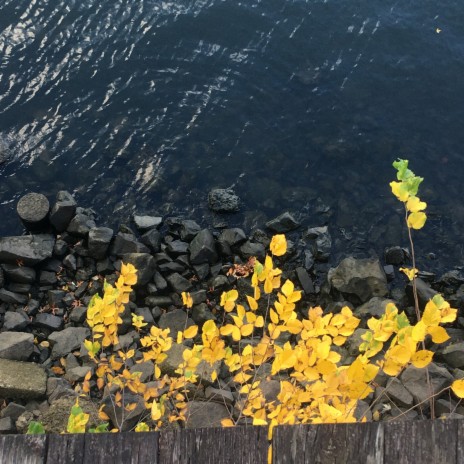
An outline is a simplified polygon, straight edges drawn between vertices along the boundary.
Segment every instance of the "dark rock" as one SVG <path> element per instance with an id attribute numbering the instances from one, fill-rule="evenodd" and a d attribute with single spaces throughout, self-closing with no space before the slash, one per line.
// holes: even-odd
<path id="1" fill-rule="evenodd" d="M 20 332 L 2 332 L 0 335 L 0 358 L 19 361 L 24 361 L 28 359 L 32 353 L 34 348 L 34 336 L 31 334 Z"/>
<path id="2" fill-rule="evenodd" d="M 77 269 L 77 262 L 76 257 L 72 254 L 68 254 L 63 260 L 63 266 L 68 269 L 72 271 L 76 271 Z"/>
<path id="3" fill-rule="evenodd" d="M 406 258 L 406 254 L 404 249 L 398 246 L 394 246 L 386 249 L 385 250 L 385 260 L 386 264 L 396 265 L 400 265 L 404 264 Z"/>
<path id="4" fill-rule="evenodd" d="M 272 231 L 279 234 L 288 232 L 299 227 L 300 223 L 295 219 L 291 213 L 287 211 L 275 218 L 271 220 L 266 223 L 266 227 Z"/>
<path id="5" fill-rule="evenodd" d="M 315 260 L 324 262 L 328 261 L 331 252 L 332 242 L 330 234 L 326 225 L 322 227 L 317 227 L 308 229 L 305 234 L 305 237 L 313 240 L 312 245 L 312 253 L 315 259 Z"/>
<path id="6" fill-rule="evenodd" d="M 171 336 L 175 337 L 178 331 L 183 331 L 187 327 L 195 324 L 182 309 L 176 309 L 173 311 L 162 314 L 158 322 L 158 326 L 162 329 L 170 328 Z"/>
<path id="7" fill-rule="evenodd" d="M 38 235 L 24 236 L 6 237 L 0 238 L 0 262 L 17 264 L 19 262 L 27 266 L 32 266 L 52 257 L 55 239 L 52 235 L 44 234 L 40 234 Z"/>
<path id="8" fill-rule="evenodd" d="M 141 396 L 130 393 L 126 393 L 124 396 L 124 400 L 125 404 L 117 405 L 113 395 L 109 395 L 104 398 L 102 404 L 103 405 L 102 410 L 110 419 L 112 424 L 122 432 L 127 432 L 134 428 L 141 419 L 142 416 L 146 413 L 145 402 Z M 128 412 L 122 408 L 130 404 L 136 404 L 136 408 Z"/>
<path id="9" fill-rule="evenodd" d="M 159 272 L 155 272 L 153 277 L 153 281 L 157 289 L 161 291 L 165 290 L 168 288 L 168 284 L 166 280 L 164 278 Z"/>
<path id="10" fill-rule="evenodd" d="M 309 271 L 313 268 L 315 261 L 314 257 L 311 251 L 309 250 L 304 250 L 304 268 L 308 271 Z"/>
<path id="11" fill-rule="evenodd" d="M 5 315 L 3 326 L 3 331 L 16 331 L 20 332 L 27 327 L 31 323 L 27 315 L 24 311 L 18 312 L 11 311 L 7 311 Z"/>
<path id="12" fill-rule="evenodd" d="M 77 324 L 82 324 L 86 319 L 87 311 L 87 307 L 83 306 L 78 306 L 74 308 L 73 308 L 69 316 L 69 320 Z"/>
<path id="13" fill-rule="evenodd" d="M 35 326 L 44 328 L 53 331 L 59 330 L 63 326 L 63 321 L 61 317 L 56 316 L 52 314 L 44 313 L 38 313 L 33 322 Z"/>
<path id="14" fill-rule="evenodd" d="M 176 273 L 180 273 L 184 272 L 186 267 L 183 265 L 173 261 L 171 262 L 170 262 L 159 265 L 159 271 L 163 274 Z"/>
<path id="15" fill-rule="evenodd" d="M 4 272 L 1 266 L 0 268 L 0 288 L 2 288 L 4 286 L 5 282 Z"/>
<path id="16" fill-rule="evenodd" d="M 409 408 L 414 405 L 414 399 L 410 392 L 406 389 L 399 379 L 395 377 L 388 382 L 386 387 L 388 396 L 397 406 Z"/>
<path id="17" fill-rule="evenodd" d="M 442 353 L 442 357 L 444 361 L 448 365 L 455 368 L 464 368 L 464 342 L 460 342 L 458 343 L 454 343 L 445 347 Z"/>
<path id="18" fill-rule="evenodd" d="M 207 301 L 207 295 L 206 290 L 202 289 L 201 290 L 197 290 L 190 293 L 192 298 L 193 304 L 195 305 Z"/>
<path id="19" fill-rule="evenodd" d="M 15 264 L 3 264 L 2 267 L 6 275 L 10 281 L 21 283 L 31 283 L 35 282 L 36 276 L 36 271 L 32 268 L 24 266 L 19 266 Z"/>
<path id="20" fill-rule="evenodd" d="M 11 282 L 7 287 L 7 288 L 10 292 L 28 295 L 30 294 L 32 290 L 32 286 L 31 284 Z"/>
<path id="21" fill-rule="evenodd" d="M 197 325 L 202 326 L 206 321 L 215 319 L 214 316 L 206 303 L 199 303 L 201 304 L 197 304 L 192 307 L 192 318 Z"/>
<path id="22" fill-rule="evenodd" d="M 107 252 L 111 242 L 113 235 L 113 230 L 109 228 L 105 227 L 96 227 L 89 230 L 88 237 L 88 246 L 89 254 L 95 259 L 100 259 L 104 258 Z M 124 240 L 120 239 L 121 243 Z"/>
<path id="23" fill-rule="evenodd" d="M 66 295 L 66 292 L 62 290 L 49 290 L 47 293 L 49 307 L 61 307 L 63 304 L 63 299 Z"/>
<path id="24" fill-rule="evenodd" d="M 152 229 L 147 232 L 141 237 L 141 242 L 150 249 L 152 253 L 157 253 L 160 251 L 161 247 L 161 236 L 159 232 L 155 229 Z"/>
<path id="25" fill-rule="evenodd" d="M 196 275 L 200 281 L 203 281 L 207 277 L 210 272 L 210 268 L 209 264 L 205 263 L 204 264 L 194 265 L 193 267 Z"/>
<path id="26" fill-rule="evenodd" d="M 218 240 L 220 243 L 224 243 L 231 247 L 238 245 L 244 242 L 247 238 L 244 231 L 239 228 L 230 228 L 228 229 L 224 229 L 221 233 Z"/>
<path id="27" fill-rule="evenodd" d="M 24 406 L 14 402 L 10 402 L 0 413 L 0 417 L 4 418 L 5 417 L 9 417 L 14 421 L 16 421 L 19 417 L 22 414 L 27 410 Z"/>
<path id="28" fill-rule="evenodd" d="M 378 318 L 382 317 L 385 313 L 386 306 L 390 303 L 394 303 L 394 301 L 392 300 L 378 297 L 374 297 L 359 307 L 353 313 L 358 317 L 362 319 L 368 319 L 372 317 Z"/>
<path id="29" fill-rule="evenodd" d="M 130 253 L 121 255 L 124 263 L 134 265 L 137 270 L 137 286 L 146 285 L 153 278 L 156 268 L 155 259 L 148 253 Z"/>
<path id="30" fill-rule="evenodd" d="M 108 274 L 113 272 L 114 271 L 114 267 L 110 259 L 109 258 L 105 258 L 98 261 L 96 266 L 96 270 L 98 274 Z"/>
<path id="31" fill-rule="evenodd" d="M 30 193 L 23 196 L 17 203 L 17 212 L 26 229 L 33 231 L 38 231 L 46 227 L 48 214 L 50 209 L 49 201 L 43 194 L 35 193 Z"/>
<path id="32" fill-rule="evenodd" d="M 222 404 L 226 404 L 230 405 L 234 403 L 235 401 L 234 397 L 231 391 L 228 390 L 215 388 L 209 385 L 205 390 L 205 399 Z"/>
<path id="33" fill-rule="evenodd" d="M 166 279 L 173 290 L 177 293 L 185 292 L 191 289 L 193 287 L 192 286 L 191 282 L 179 274 L 177 272 L 166 277 Z"/>
<path id="34" fill-rule="evenodd" d="M 223 419 L 230 418 L 230 414 L 227 408 L 222 404 L 214 402 L 190 401 L 187 406 L 187 410 L 186 415 L 187 419 L 185 425 L 186 428 L 211 427 L 221 427 L 221 422 Z"/>
<path id="35" fill-rule="evenodd" d="M 217 275 L 217 276 L 213 278 L 210 284 L 211 287 L 215 290 L 222 289 L 227 286 L 229 285 L 229 279 L 224 275 Z"/>
<path id="36" fill-rule="evenodd" d="M 145 304 L 151 308 L 158 306 L 164 308 L 169 306 L 173 304 L 173 303 L 172 299 L 168 296 L 149 296 L 145 298 Z"/>
<path id="37" fill-rule="evenodd" d="M 66 230 L 69 234 L 74 235 L 80 237 L 87 237 L 90 230 L 96 227 L 95 221 L 87 215 L 81 213 L 77 213 L 72 219 L 69 224 Z"/>
<path id="38" fill-rule="evenodd" d="M 131 253 L 148 253 L 151 251 L 142 243 L 138 242 L 134 235 L 120 232 L 116 236 L 113 243 L 110 249 L 110 255 L 120 256 Z"/>
<path id="39" fill-rule="evenodd" d="M 0 292 L 0 301 L 1 301 L 5 303 L 9 303 L 21 305 L 25 305 L 27 303 L 28 299 L 25 295 L 9 291 L 1 287 Z"/>
<path id="40" fill-rule="evenodd" d="M 65 255 L 67 252 L 69 248 L 68 244 L 63 240 L 59 239 L 57 239 L 54 246 L 53 250 L 53 254 L 60 257 Z"/>
<path id="41" fill-rule="evenodd" d="M 385 265 L 387 266 L 383 266 L 384 271 L 387 278 L 387 281 L 391 282 L 395 277 L 395 270 L 393 265 Z"/>
<path id="42" fill-rule="evenodd" d="M 452 288 L 455 292 L 460 285 L 464 284 L 464 277 L 461 271 L 457 270 L 453 270 L 443 274 L 437 282 L 437 284 L 448 288 Z"/>
<path id="43" fill-rule="evenodd" d="M 133 218 L 135 224 L 138 230 L 143 233 L 150 229 L 157 228 L 162 224 L 162 217 L 154 216 L 146 216 L 134 215 Z"/>
<path id="44" fill-rule="evenodd" d="M 64 377 L 67 380 L 72 383 L 81 382 L 82 382 L 89 371 L 92 371 L 92 367 L 87 365 L 83 366 L 78 365 L 70 368 L 66 367 L 66 373 Z"/>
<path id="45" fill-rule="evenodd" d="M 241 245 L 239 249 L 240 256 L 244 259 L 247 259 L 251 257 L 255 257 L 262 262 L 265 258 L 266 254 L 265 246 L 260 243 L 258 243 L 247 241 Z"/>
<path id="46" fill-rule="evenodd" d="M 152 313 L 148 307 L 139 307 L 135 309 L 134 313 L 139 316 L 142 316 L 147 324 L 148 322 L 148 327 L 149 327 L 155 323 Z"/>
<path id="47" fill-rule="evenodd" d="M 208 203 L 209 207 L 212 211 L 219 212 L 235 212 L 239 211 L 240 207 L 240 199 L 235 193 L 232 189 L 214 189 L 209 192 L 208 197 Z"/>
<path id="48" fill-rule="evenodd" d="M 46 271 L 42 270 L 40 273 L 39 277 L 39 281 L 40 285 L 52 285 L 56 284 L 57 280 L 56 274 L 53 272 Z"/>
<path id="49" fill-rule="evenodd" d="M 75 214 L 77 205 L 75 199 L 69 192 L 65 191 L 59 191 L 56 197 L 56 201 L 51 210 L 50 215 L 50 222 L 53 226 L 57 232 L 62 232 L 66 230 Z"/>
<path id="50" fill-rule="evenodd" d="M 341 261 L 338 267 L 328 271 L 328 280 L 331 287 L 344 295 L 346 299 L 354 303 L 365 302 L 375 296 L 383 297 L 388 293 L 388 289 L 386 277 L 378 260 L 373 258 L 365 259 L 356 259 L 352 257 L 348 257 Z"/>
<path id="51" fill-rule="evenodd" d="M 216 250 L 215 242 L 213 237 L 211 233 L 208 229 L 204 229 L 199 232 L 191 242 L 189 247 L 190 255 L 190 260 L 193 265 L 201 264 L 206 263 L 212 264 L 216 262 L 218 257 Z"/>
<path id="52" fill-rule="evenodd" d="M 145 383 L 151 380 L 154 375 L 154 365 L 152 361 L 144 361 L 146 362 L 141 362 L 134 365 L 129 369 L 131 373 L 137 372 L 141 372 L 140 378 L 140 382 Z"/>
<path id="53" fill-rule="evenodd" d="M 187 254 L 188 252 L 189 247 L 189 243 L 178 240 L 175 240 L 167 244 L 166 251 L 170 254 L 176 256 L 183 254 Z"/>
<path id="54" fill-rule="evenodd" d="M 180 233 L 179 231 L 181 240 L 189 242 L 200 232 L 201 228 L 195 221 L 191 220 L 183 220 L 181 222 Z"/>
<path id="55" fill-rule="evenodd" d="M 419 306 L 423 309 L 429 300 L 433 298 L 437 293 L 434 289 L 431 288 L 430 285 L 425 282 L 419 278 L 415 279 L 417 293 L 419 302 Z M 410 305 L 414 305 L 414 299 L 413 286 L 412 282 L 409 282 L 406 288 L 406 293 Z"/>
<path id="56" fill-rule="evenodd" d="M 306 270 L 302 267 L 298 267 L 296 270 L 297 277 L 300 284 L 303 290 L 306 295 L 313 294 L 315 293 L 315 290 L 314 285 L 311 278 Z"/>
<path id="57" fill-rule="evenodd" d="M 48 339 L 52 346 L 52 358 L 55 359 L 68 355 L 72 351 L 79 349 L 83 341 L 90 336 L 90 330 L 82 327 L 70 327 L 58 332 L 53 332 L 48 338 Z"/>
<path id="58" fill-rule="evenodd" d="M 23 308 L 24 310 L 28 315 L 29 316 L 34 316 L 38 311 L 40 307 L 40 305 L 39 301 L 32 299 L 30 299 L 27 303 L 25 307 Z"/>
<path id="59" fill-rule="evenodd" d="M 65 379 L 61 377 L 50 377 L 47 381 L 47 388 L 46 393 L 49 403 L 51 404 L 61 398 L 66 397 L 71 397 L 76 398 L 77 394 L 73 389 L 70 383 Z"/>

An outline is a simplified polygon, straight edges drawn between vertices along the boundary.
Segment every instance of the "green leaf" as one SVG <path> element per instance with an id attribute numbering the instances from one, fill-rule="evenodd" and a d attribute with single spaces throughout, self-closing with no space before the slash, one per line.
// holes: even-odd
<path id="1" fill-rule="evenodd" d="M 397 177 L 397 179 L 403 181 L 408 179 L 412 177 L 414 177 L 414 173 L 410 170 L 408 169 L 408 165 L 409 161 L 408 160 L 398 159 L 399 160 L 393 162 L 393 167 L 398 170 Z"/>
<path id="2" fill-rule="evenodd" d="M 26 433 L 30 435 L 35 434 L 45 434 L 45 429 L 42 423 L 41 422 L 31 421 L 28 426 L 27 432 Z"/>
<path id="3" fill-rule="evenodd" d="M 98 425 L 97 427 L 89 429 L 89 433 L 104 433 L 108 432 L 108 428 L 109 424 L 108 422 L 104 422 L 104 423 Z"/>
<path id="4" fill-rule="evenodd" d="M 399 330 L 406 327 L 410 325 L 410 323 L 405 313 L 403 312 L 397 316 L 396 319 L 397 326 Z"/>

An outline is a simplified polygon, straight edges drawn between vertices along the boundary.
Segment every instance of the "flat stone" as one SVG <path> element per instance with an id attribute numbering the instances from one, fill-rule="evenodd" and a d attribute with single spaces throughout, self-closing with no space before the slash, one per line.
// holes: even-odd
<path id="1" fill-rule="evenodd" d="M 397 406 L 409 408 L 414 404 L 414 399 L 410 392 L 404 386 L 401 381 L 397 378 L 392 378 L 387 384 L 387 395 Z"/>
<path id="2" fill-rule="evenodd" d="M 44 397 L 46 392 L 47 375 L 42 367 L 32 363 L 28 363 L 4 359 L 0 359 L 0 397 L 15 399 L 39 399 Z"/>
<path id="3" fill-rule="evenodd" d="M 56 359 L 67 355 L 71 352 L 80 348 L 83 341 L 88 337 L 90 337 L 90 330 L 82 327 L 72 327 L 59 331 L 54 332 L 47 338 L 52 345 L 53 346 L 51 355 L 53 359 Z"/>
<path id="4" fill-rule="evenodd" d="M 65 231 L 70 223 L 76 212 L 77 205 L 75 199 L 69 192 L 65 191 L 59 191 L 56 197 L 56 201 L 51 210 L 49 219 L 51 223 L 57 232 L 61 232 Z"/>
<path id="5" fill-rule="evenodd" d="M 4 237 L 0 238 L 0 262 L 16 264 L 19 260 L 23 265 L 32 266 L 52 257 L 55 240 L 54 236 L 46 234 L 40 234 L 38 235 L 24 236 Z"/>
<path id="6" fill-rule="evenodd" d="M 288 232 L 295 229 L 301 225 L 294 217 L 291 213 L 287 211 L 266 223 L 266 227 L 272 231 L 279 234 Z"/>
<path id="7" fill-rule="evenodd" d="M 0 335 L 0 358 L 18 361 L 23 361 L 27 360 L 34 350 L 34 336 L 31 334 L 20 332 L 2 332 Z"/>

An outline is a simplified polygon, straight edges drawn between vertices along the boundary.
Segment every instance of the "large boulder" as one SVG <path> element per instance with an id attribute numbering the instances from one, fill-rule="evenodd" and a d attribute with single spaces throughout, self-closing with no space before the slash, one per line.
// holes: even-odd
<path id="1" fill-rule="evenodd" d="M 43 398 L 46 392 L 47 376 L 44 369 L 36 364 L 16 361 L 12 360 L 0 359 L 0 397 L 12 399 L 35 399 Z"/>
<path id="2" fill-rule="evenodd" d="M 328 280 L 331 288 L 339 292 L 348 300 L 356 304 L 365 302 L 374 297 L 383 297 L 387 295 L 388 291 L 387 279 L 378 259 L 371 258 L 367 259 L 356 259 L 353 257 L 348 257 L 341 261 L 338 267 L 330 269 L 328 273 Z"/>
<path id="3" fill-rule="evenodd" d="M 19 262 L 25 265 L 32 266 L 52 257 L 55 240 L 55 236 L 48 234 L 38 234 L 38 235 L 6 237 L 0 238 L 0 262 L 16 264 Z"/>

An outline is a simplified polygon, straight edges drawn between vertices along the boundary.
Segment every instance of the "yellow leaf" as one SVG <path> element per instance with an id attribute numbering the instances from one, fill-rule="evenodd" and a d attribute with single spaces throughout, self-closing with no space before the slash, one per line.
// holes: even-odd
<path id="1" fill-rule="evenodd" d="M 221 425 L 224 427 L 234 427 L 235 425 L 235 424 L 230 418 L 226 418 L 221 420 Z"/>
<path id="2" fill-rule="evenodd" d="M 455 394 L 457 396 L 460 398 L 464 398 L 464 379 L 459 379 L 461 380 L 456 380 L 452 383 L 451 388 L 452 390 Z"/>
<path id="3" fill-rule="evenodd" d="M 420 342 L 424 340 L 426 333 L 426 327 L 423 321 L 419 321 L 413 328 L 411 333 L 412 339 L 416 342 Z"/>
<path id="4" fill-rule="evenodd" d="M 421 212 L 414 212 L 409 215 L 407 219 L 407 223 L 409 228 L 416 229 L 421 229 L 424 225 L 426 221 L 427 217 L 425 213 Z"/>
<path id="5" fill-rule="evenodd" d="M 390 184 L 392 191 L 392 192 L 400 201 L 405 202 L 407 201 L 410 195 L 409 190 L 408 192 L 407 186 L 404 185 L 403 182 L 398 182 L 394 181 L 390 183 Z"/>
<path id="6" fill-rule="evenodd" d="M 198 331 L 198 327 L 197 325 L 193 325 L 184 330 L 183 334 L 186 339 L 194 338 L 197 335 Z"/>
<path id="7" fill-rule="evenodd" d="M 411 282 L 417 275 L 419 271 L 415 268 L 405 268 L 401 267 L 399 270 L 405 274 Z"/>
<path id="8" fill-rule="evenodd" d="M 271 253 L 275 256 L 281 256 L 285 254 L 287 250 L 287 244 L 286 240 L 285 235 L 281 234 L 278 234 L 273 236 L 270 244 L 270 249 Z"/>
<path id="9" fill-rule="evenodd" d="M 286 297 L 290 296 L 292 294 L 294 290 L 294 285 L 290 280 L 286 280 L 286 281 L 284 284 L 281 289 L 283 293 Z"/>
<path id="10" fill-rule="evenodd" d="M 429 327 L 427 331 L 428 334 L 430 334 L 434 343 L 442 343 L 448 340 L 449 340 L 450 337 L 444 328 L 440 326 L 436 326 L 432 327 Z"/>
<path id="11" fill-rule="evenodd" d="M 422 368 L 427 366 L 432 360 L 433 356 L 433 352 L 432 352 L 428 350 L 420 350 L 418 351 L 412 355 L 411 360 L 412 364 L 417 368 Z"/>
<path id="12" fill-rule="evenodd" d="M 191 308 L 193 305 L 193 300 L 191 294 L 187 292 L 182 292 L 181 294 L 183 302 L 183 303 L 187 308 Z"/>
<path id="13" fill-rule="evenodd" d="M 427 206 L 428 205 L 424 202 L 420 201 L 419 197 L 413 196 L 408 199 L 408 200 L 406 204 L 406 207 L 409 212 L 414 213 L 424 210 Z"/>
<path id="14" fill-rule="evenodd" d="M 247 295 L 247 299 L 249 306 L 251 310 L 256 310 L 258 307 L 257 301 L 252 297 Z"/>
<path id="15" fill-rule="evenodd" d="M 263 425 L 267 425 L 267 421 L 263 419 L 255 418 L 253 418 L 253 425 L 256 426 Z"/>

